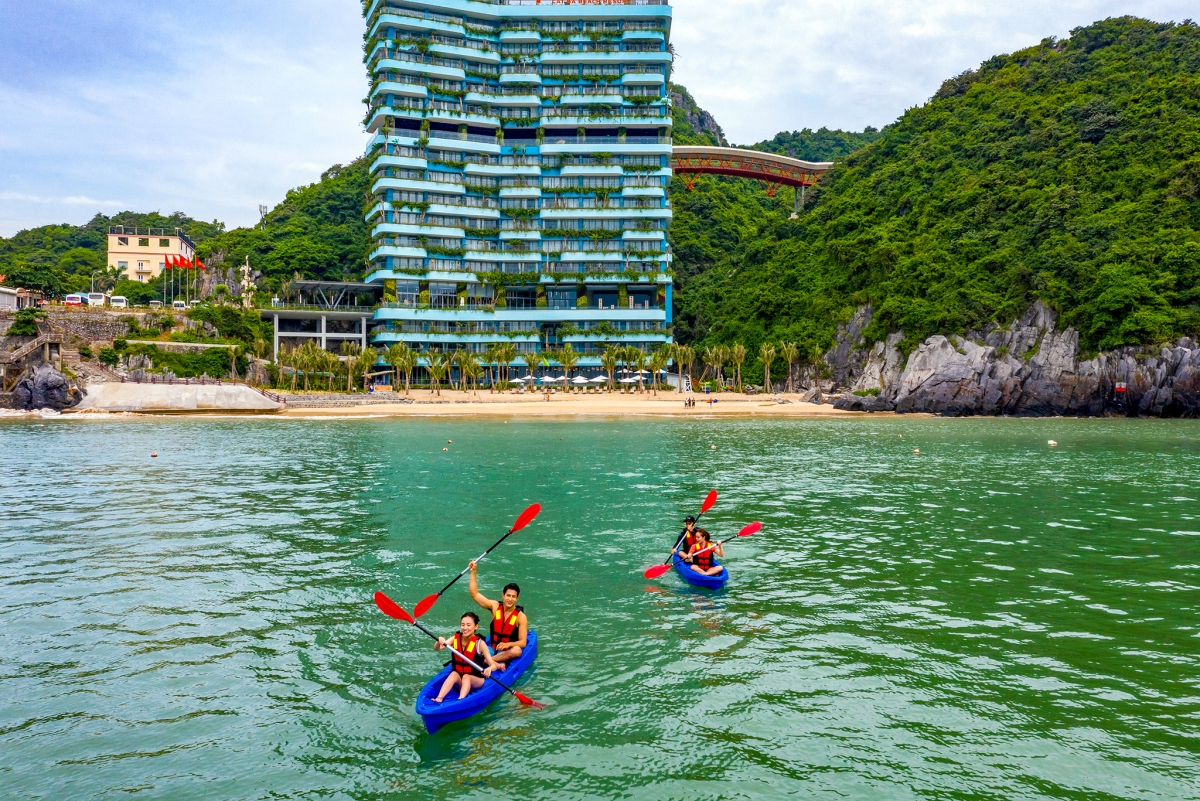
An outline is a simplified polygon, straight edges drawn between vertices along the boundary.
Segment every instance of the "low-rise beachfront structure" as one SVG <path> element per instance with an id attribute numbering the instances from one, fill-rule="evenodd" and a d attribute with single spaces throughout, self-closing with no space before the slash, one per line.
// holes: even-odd
<path id="1" fill-rule="evenodd" d="M 666 231 L 672 215 L 667 193 L 671 175 L 670 6 L 663 0 L 575 0 L 571 4 L 460 0 L 374 0 L 365 7 L 368 36 L 366 59 L 371 81 L 367 124 L 375 200 L 367 216 L 372 238 L 368 282 L 384 288 L 371 339 L 380 348 L 402 341 L 421 353 L 464 349 L 481 355 L 491 344 L 512 343 L 519 354 L 552 353 L 568 344 L 583 355 L 578 366 L 599 369 L 601 349 L 612 344 L 650 350 L 671 341 L 672 291 Z"/>

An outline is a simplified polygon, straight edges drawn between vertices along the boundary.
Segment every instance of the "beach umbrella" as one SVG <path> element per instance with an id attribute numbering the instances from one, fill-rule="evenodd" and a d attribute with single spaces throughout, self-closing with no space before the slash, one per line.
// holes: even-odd
<path id="1" fill-rule="evenodd" d="M 638 379 L 630 377 L 618 379 L 618 383 L 627 384 L 637 383 Z"/>
<path id="2" fill-rule="evenodd" d="M 589 383 L 588 379 L 581 376 L 577 376 L 570 382 L 576 385 L 583 385 Z"/>
<path id="3" fill-rule="evenodd" d="M 590 383 L 604 383 L 607 381 L 607 377 L 603 376 L 597 376 L 591 379 L 590 378 Z"/>

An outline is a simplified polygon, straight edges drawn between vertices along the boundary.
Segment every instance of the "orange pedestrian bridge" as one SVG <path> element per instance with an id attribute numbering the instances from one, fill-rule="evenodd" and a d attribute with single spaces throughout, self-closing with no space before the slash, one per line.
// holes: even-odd
<path id="1" fill-rule="evenodd" d="M 833 162 L 811 162 L 766 152 L 724 147 L 696 146 L 675 146 L 672 150 L 672 171 L 681 176 L 687 189 L 692 189 L 697 176 L 704 174 L 748 178 L 760 181 L 767 185 L 767 195 L 774 197 L 780 186 L 792 186 L 796 191 L 795 203 L 798 210 L 803 205 L 805 190 L 833 166 Z"/>

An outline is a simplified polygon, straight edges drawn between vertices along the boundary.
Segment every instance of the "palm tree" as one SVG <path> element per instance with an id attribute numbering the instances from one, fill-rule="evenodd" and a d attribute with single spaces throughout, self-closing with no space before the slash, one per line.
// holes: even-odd
<path id="1" fill-rule="evenodd" d="M 315 363 L 316 355 L 316 350 L 311 340 L 302 345 L 295 354 L 297 368 L 303 370 L 304 374 L 304 391 L 309 391 L 309 374 Z"/>
<path id="2" fill-rule="evenodd" d="M 719 381 L 718 376 L 720 367 L 724 360 L 723 348 L 717 346 L 710 346 L 705 348 L 702 354 L 703 361 L 706 366 L 701 378 L 702 383 L 711 369 L 715 381 Z"/>
<path id="3" fill-rule="evenodd" d="M 362 378 L 362 386 L 364 391 L 367 390 L 369 375 L 376 362 L 380 354 L 374 347 L 367 346 L 358 356 L 355 363 L 356 371 Z"/>
<path id="4" fill-rule="evenodd" d="M 321 351 L 322 360 L 326 377 L 327 391 L 332 392 L 332 388 L 334 380 L 338 375 L 344 364 L 338 356 L 326 350 Z M 350 372 L 349 365 L 347 362 L 346 365 L 348 376 L 348 382 L 350 379 Z"/>
<path id="5" fill-rule="evenodd" d="M 295 393 L 298 374 L 298 354 L 294 348 L 287 348 L 281 355 L 281 362 L 285 364 L 291 368 L 291 391 Z"/>
<path id="6" fill-rule="evenodd" d="M 647 362 L 647 354 L 639 348 L 631 345 L 626 348 L 626 362 L 630 369 L 637 373 L 638 389 L 636 390 L 640 393 L 644 391 L 642 370 L 643 371 Z"/>
<path id="7" fill-rule="evenodd" d="M 502 385 L 507 385 L 508 381 L 510 365 L 517 359 L 517 353 L 515 345 L 511 342 L 501 343 L 497 353 L 498 363 L 501 369 L 501 379 Z"/>
<path id="8" fill-rule="evenodd" d="M 449 365 L 449 361 L 444 353 L 430 351 L 428 355 L 429 364 L 427 368 L 430 376 L 431 387 L 431 391 L 440 396 L 440 389 L 439 384 L 442 378 L 446 375 Z"/>
<path id="9" fill-rule="evenodd" d="M 735 369 L 735 387 L 737 392 L 742 392 L 741 369 L 747 354 L 747 350 L 741 343 L 735 343 L 729 351 L 729 358 Z"/>
<path id="10" fill-rule="evenodd" d="M 383 356 L 383 361 L 393 368 L 393 385 L 397 386 L 399 382 L 399 371 L 403 369 L 402 365 L 404 364 L 406 352 L 411 353 L 411 351 L 404 342 L 398 342 L 388 347 Z"/>
<path id="11" fill-rule="evenodd" d="M 494 390 L 496 382 L 495 377 L 495 372 L 498 368 L 498 352 L 500 345 L 493 343 L 486 348 L 483 354 L 483 358 L 484 366 L 488 373 L 489 386 Z"/>
<path id="12" fill-rule="evenodd" d="M 600 361 L 608 376 L 608 391 L 613 391 L 614 375 L 617 367 L 619 356 L 617 349 L 611 346 L 607 346 L 601 355 Z"/>
<path id="13" fill-rule="evenodd" d="M 694 349 L 688 346 L 674 345 L 674 356 L 678 372 L 679 393 L 683 393 L 683 386 L 682 377 L 686 369 L 690 374 L 690 369 L 695 357 L 695 353 Z"/>
<path id="14" fill-rule="evenodd" d="M 764 341 L 760 347 L 760 358 L 763 364 L 764 370 L 764 392 L 771 393 L 770 369 L 773 361 L 776 355 L 775 347 Z"/>
<path id="15" fill-rule="evenodd" d="M 356 343 L 348 341 L 343 341 L 340 346 L 340 352 L 344 359 L 346 368 L 347 382 L 347 392 L 353 391 L 353 376 L 355 372 L 354 366 L 361 351 L 361 347 Z"/>
<path id="16" fill-rule="evenodd" d="M 397 365 L 405 376 L 405 391 L 406 397 L 410 395 L 412 375 L 418 364 L 418 353 L 405 345 L 404 351 L 400 354 L 401 360 Z"/>
<path id="17" fill-rule="evenodd" d="M 460 361 L 460 369 L 463 380 L 464 390 L 466 386 L 466 379 L 470 379 L 475 395 L 478 396 L 477 380 L 483 372 L 483 367 L 475 356 L 475 355 L 469 352 L 464 352 L 465 354 Z"/>
<path id="18" fill-rule="evenodd" d="M 543 358 L 541 354 L 536 352 L 523 352 L 517 355 L 517 359 L 525 364 L 530 379 L 532 379 L 534 370 L 542 364 Z M 533 383 L 531 380 L 529 386 L 532 387 Z"/>
<path id="19" fill-rule="evenodd" d="M 779 353 L 782 359 L 787 363 L 788 368 L 786 391 L 791 394 L 793 390 L 793 368 L 798 356 L 798 346 L 793 342 L 780 343 Z"/>
<path id="20" fill-rule="evenodd" d="M 665 346 L 654 351 L 649 360 L 649 368 L 652 373 L 652 385 L 654 393 L 657 397 L 658 391 L 658 386 L 659 374 L 666 366 L 673 351 L 673 346 Z"/>
<path id="21" fill-rule="evenodd" d="M 568 343 L 555 355 L 559 363 L 564 368 L 566 381 L 564 386 L 569 389 L 570 385 L 571 373 L 576 367 L 580 359 L 580 353 L 573 348 L 572 344 Z"/>

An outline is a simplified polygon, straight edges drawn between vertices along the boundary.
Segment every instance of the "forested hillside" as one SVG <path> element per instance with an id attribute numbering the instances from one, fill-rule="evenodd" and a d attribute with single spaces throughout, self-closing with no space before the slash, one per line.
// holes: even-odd
<path id="1" fill-rule="evenodd" d="M 810 192 L 808 207 L 793 221 L 790 190 L 772 198 L 754 181 L 701 176 L 690 192 L 678 178 L 672 186 L 677 340 L 698 345 L 739 342 L 755 354 L 761 340 L 798 342 L 805 357 L 814 360 L 832 345 L 837 325 L 868 301 L 877 310 L 868 337 L 902 330 L 906 347 L 933 333 L 962 333 L 990 322 L 1006 323 L 1040 298 L 1080 331 L 1084 351 L 1160 342 L 1200 331 L 1200 27 L 1123 18 L 1105 20 L 1010 55 L 998 56 L 946 82 L 931 100 L 883 129 L 856 133 L 823 129 L 783 133 L 754 147 L 812 160 L 836 160 L 835 169 Z M 84 226 L 48 226 L 0 240 L 0 273 L 23 285 L 59 291 L 81 288 L 104 263 L 104 232 L 109 224 L 185 228 L 209 263 L 238 264 L 247 256 L 273 288 L 296 272 L 308 278 L 360 279 L 368 246 L 363 216 L 369 183 L 365 160 L 327 170 L 319 182 L 291 191 L 260 226 L 226 231 L 220 223 L 200 223 L 181 214 L 99 216 Z M 721 127 L 676 85 L 675 132 L 677 144 L 724 144 Z"/>
<path id="2" fill-rule="evenodd" d="M 197 252 L 209 264 L 241 264 L 248 255 L 251 265 L 265 275 L 272 289 L 298 272 L 305 278 L 335 280 L 358 280 L 362 278 L 368 246 L 368 231 L 364 218 L 369 187 L 368 163 L 362 158 L 347 165 L 333 165 L 316 183 L 289 191 L 283 201 L 267 214 L 263 225 L 230 230 L 205 242 Z"/>
<path id="3" fill-rule="evenodd" d="M 207 223 L 193 219 L 180 212 L 167 216 L 154 212 L 145 214 L 126 211 L 109 217 L 99 214 L 82 226 L 54 224 L 18 232 L 11 238 L 0 237 L 0 275 L 5 276 L 4 285 L 21 286 L 57 294 L 89 289 L 94 275 L 110 289 L 114 286 L 113 277 L 101 275 L 107 266 L 107 234 L 109 227 L 114 225 L 170 229 L 181 228 L 197 245 L 224 231 L 224 225 L 217 221 Z"/>
<path id="4" fill-rule="evenodd" d="M 367 246 L 367 231 L 363 216 L 368 185 L 367 166 L 361 159 L 344 167 L 336 165 L 325 172 L 319 182 L 289 191 L 284 200 L 268 213 L 264 225 L 226 231 L 223 222 L 200 222 L 178 212 L 170 216 L 124 212 L 108 217 L 99 214 L 83 226 L 50 225 L 19 232 L 10 239 L 0 238 L 0 275 L 6 276 L 4 284 L 40 289 L 57 294 L 88 288 L 95 272 L 98 284 L 137 303 L 162 295 L 159 281 L 143 284 L 102 275 L 107 263 L 107 229 L 112 225 L 181 229 L 195 242 L 199 256 L 212 265 L 240 264 L 248 254 L 255 269 L 262 271 L 273 289 L 299 271 L 303 277 L 340 280 L 361 277 Z"/>
<path id="5" fill-rule="evenodd" d="M 1080 331 L 1084 351 L 1164 341 L 1200 330 L 1200 28 L 1190 23 L 1175 26 L 1124 17 L 1099 22 L 1010 55 L 996 56 L 974 70 L 947 81 L 929 103 L 906 113 L 874 142 L 846 157 L 810 196 L 813 202 L 797 221 L 789 221 L 781 203 L 731 221 L 720 205 L 704 206 L 679 195 L 680 229 L 676 247 L 688 285 L 681 295 L 681 329 L 701 342 L 742 342 L 753 352 L 763 338 L 799 340 L 811 359 L 832 345 L 836 324 L 868 301 L 877 309 L 868 337 L 902 329 L 911 343 L 933 333 L 960 333 L 992 321 L 1006 323 L 1040 297 Z M 730 247 L 690 253 L 691 229 Z"/>

